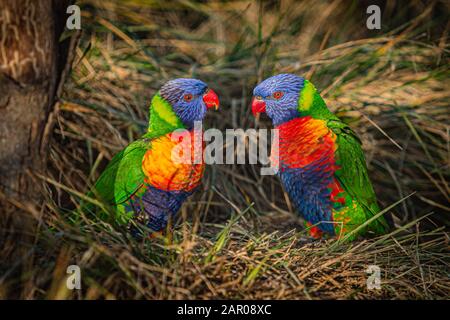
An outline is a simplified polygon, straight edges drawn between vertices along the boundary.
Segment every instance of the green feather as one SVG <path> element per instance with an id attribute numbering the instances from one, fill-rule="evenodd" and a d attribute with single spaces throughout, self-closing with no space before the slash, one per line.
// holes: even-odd
<path id="1" fill-rule="evenodd" d="M 142 160 L 146 151 L 150 149 L 151 143 L 145 139 L 140 139 L 133 142 L 120 152 L 114 156 L 95 184 L 95 189 L 103 201 L 110 205 L 116 205 L 122 203 L 128 199 L 143 183 L 145 176 L 142 170 Z"/>
<path id="2" fill-rule="evenodd" d="M 315 119 L 320 119 L 324 120 L 335 119 L 339 120 L 327 107 L 324 101 L 314 86 L 309 80 L 305 80 L 303 89 L 301 90 L 298 105 L 298 110 L 301 116 L 310 116 Z"/>
<path id="3" fill-rule="evenodd" d="M 147 139 L 140 139 L 133 142 L 120 152 L 116 154 L 97 180 L 90 193 L 99 199 L 104 203 L 115 209 L 117 219 L 121 222 L 126 222 L 130 217 L 126 215 L 123 205 L 144 183 L 145 176 L 142 170 L 142 160 L 146 151 L 150 149 L 152 143 Z"/>
<path id="4" fill-rule="evenodd" d="M 336 135 L 336 139 L 337 149 L 335 154 L 337 163 L 340 169 L 336 171 L 335 175 L 342 186 L 349 193 L 352 198 L 357 200 L 358 204 L 363 208 L 362 214 L 366 215 L 360 219 L 355 219 L 363 222 L 376 214 L 380 211 L 377 202 L 375 193 L 368 175 L 365 158 L 361 146 L 361 142 L 354 132 L 352 131 L 350 127 L 341 121 L 333 119 L 328 121 L 327 125 Z M 369 230 L 379 234 L 386 233 L 388 226 L 383 216 L 378 219 L 369 225 Z"/>
<path id="5" fill-rule="evenodd" d="M 153 138 L 162 136 L 168 133 L 172 132 L 177 129 L 185 128 L 183 124 L 179 118 L 173 110 L 172 106 L 166 100 L 162 98 L 158 92 L 153 98 L 151 104 L 149 117 L 150 121 L 148 131 L 144 136 L 148 138 Z"/>

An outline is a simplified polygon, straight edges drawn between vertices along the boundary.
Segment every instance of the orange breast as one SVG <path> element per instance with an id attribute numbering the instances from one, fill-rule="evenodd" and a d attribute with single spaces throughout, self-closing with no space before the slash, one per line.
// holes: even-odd
<path id="1" fill-rule="evenodd" d="M 205 166 L 203 159 L 203 144 L 201 132 L 194 133 L 194 131 L 186 131 L 182 134 L 168 134 L 152 141 L 151 149 L 145 153 L 142 164 L 142 168 L 146 176 L 147 182 L 156 188 L 167 191 L 191 191 L 200 184 L 203 174 Z"/>

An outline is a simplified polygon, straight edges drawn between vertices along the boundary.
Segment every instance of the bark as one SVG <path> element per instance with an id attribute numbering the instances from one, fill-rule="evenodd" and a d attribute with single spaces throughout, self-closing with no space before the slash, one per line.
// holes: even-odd
<path id="1" fill-rule="evenodd" d="M 60 37 L 65 28 L 67 7 L 72 0 L 0 0 L 0 272 L 7 270 L 20 276 L 21 282 L 11 289 L 11 296 L 26 299 L 32 298 L 36 287 L 30 275 L 34 274 L 33 266 L 34 252 L 33 247 L 36 241 L 41 211 L 44 200 L 39 181 L 34 174 L 38 173 L 45 174 L 50 133 L 52 128 L 51 116 L 69 66 L 68 55 L 75 43 L 74 38 L 61 42 Z"/>
<path id="2" fill-rule="evenodd" d="M 32 173 L 45 171 L 47 155 L 48 137 L 52 124 L 48 121 L 57 99 L 58 89 L 67 60 L 70 40 L 59 42 L 60 36 L 64 30 L 67 16 L 66 9 L 71 0 L 0 0 L 0 192 L 4 198 L 17 198 L 20 202 L 32 200 L 39 201 L 39 195 L 38 184 L 31 179 Z"/>

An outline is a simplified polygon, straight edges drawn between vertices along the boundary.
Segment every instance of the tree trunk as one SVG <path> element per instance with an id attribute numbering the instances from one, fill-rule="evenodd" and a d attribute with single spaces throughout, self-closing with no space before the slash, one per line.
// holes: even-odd
<path id="1" fill-rule="evenodd" d="M 71 1 L 67 0 L 0 0 L 0 178 L 0 191 L 4 198 L 16 198 L 20 200 L 39 200 L 39 192 L 36 185 L 30 178 L 30 172 L 45 172 L 49 129 L 51 125 L 48 120 L 55 104 L 64 68 L 66 64 L 70 40 L 62 42 L 58 41 L 64 29 L 67 15 L 66 10 Z"/>
<path id="2" fill-rule="evenodd" d="M 46 168 L 48 140 L 52 127 L 51 115 L 64 81 L 64 76 L 69 69 L 68 56 L 75 42 L 73 37 L 61 42 L 60 37 L 64 30 L 67 16 L 66 9 L 72 0 L 0 0 L 0 272 L 15 272 L 23 281 L 18 286 L 10 290 L 16 298 L 32 299 L 34 288 L 32 276 L 34 272 L 32 268 L 34 256 L 33 246 L 43 201 L 39 180 L 35 178 L 34 173 L 45 173 Z"/>

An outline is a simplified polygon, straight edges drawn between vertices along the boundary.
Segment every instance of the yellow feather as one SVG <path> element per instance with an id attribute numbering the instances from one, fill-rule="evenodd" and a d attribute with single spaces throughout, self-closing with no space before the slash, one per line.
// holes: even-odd
<path id="1" fill-rule="evenodd" d="M 170 105 L 165 101 L 164 102 L 163 98 L 158 94 L 154 96 L 152 103 L 154 108 L 154 112 L 163 120 L 173 126 L 177 126 L 177 125 L 179 121 L 176 114 L 175 113 L 172 109 Z"/>
<path id="2" fill-rule="evenodd" d="M 299 104 L 299 110 L 302 111 L 307 111 L 311 107 L 313 102 L 314 94 L 316 90 L 313 84 L 307 80 L 305 80 L 304 87 L 301 92 Z"/>

